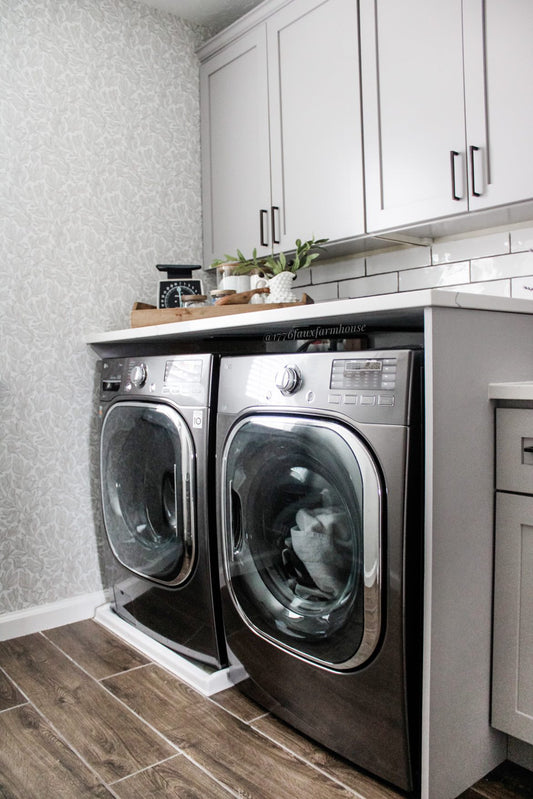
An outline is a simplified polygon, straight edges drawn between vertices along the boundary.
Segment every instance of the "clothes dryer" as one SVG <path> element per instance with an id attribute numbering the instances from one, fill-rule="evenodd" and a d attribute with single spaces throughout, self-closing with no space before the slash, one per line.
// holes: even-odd
<path id="1" fill-rule="evenodd" d="M 289 724 L 363 768 L 407 791 L 416 787 L 420 752 L 422 512 L 420 353 L 408 349 L 349 353 L 305 353 L 222 358 L 217 423 L 218 480 L 220 499 L 221 580 L 223 611 L 229 656 L 241 662 L 250 677 L 238 687 Z"/>
<path id="2" fill-rule="evenodd" d="M 214 523 L 210 449 L 213 445 L 211 409 L 216 362 L 212 355 L 193 355 L 106 359 L 101 365 L 100 418 L 100 471 L 103 518 L 109 545 L 121 569 L 114 585 L 114 608 L 117 614 L 156 640 L 181 654 L 217 668 L 227 663 L 218 597 L 216 532 Z"/>

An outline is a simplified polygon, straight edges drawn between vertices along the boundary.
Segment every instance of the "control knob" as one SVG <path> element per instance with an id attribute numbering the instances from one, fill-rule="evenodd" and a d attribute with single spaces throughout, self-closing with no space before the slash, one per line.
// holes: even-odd
<path id="1" fill-rule="evenodd" d="M 278 372 L 275 378 L 275 384 L 276 386 L 284 396 L 288 396 L 296 392 L 300 387 L 302 383 L 302 378 L 301 373 L 297 366 L 294 365 L 290 366 L 286 365 Z"/>
<path id="2" fill-rule="evenodd" d="M 133 366 L 130 375 L 130 379 L 132 384 L 137 388 L 142 387 L 146 381 L 147 377 L 147 369 L 145 363 L 141 363 Z"/>

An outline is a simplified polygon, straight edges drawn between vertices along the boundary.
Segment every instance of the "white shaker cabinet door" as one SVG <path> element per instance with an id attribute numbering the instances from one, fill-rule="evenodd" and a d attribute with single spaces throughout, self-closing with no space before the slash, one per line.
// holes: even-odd
<path id="1" fill-rule="evenodd" d="M 533 122 L 533 3 L 529 0 L 469 0 L 464 5 L 465 57 L 465 84 L 471 189 L 469 202 L 471 210 L 530 199 L 533 195 L 533 161 L 531 154 Z"/>
<path id="2" fill-rule="evenodd" d="M 357 4 L 356 0 L 324 0 L 312 3 L 307 0 L 295 0 L 267 20 L 271 131 L 272 197 L 275 241 L 284 249 L 293 245 L 296 238 L 325 237 L 336 240 L 364 233 L 364 209 Z"/>
<path id="3" fill-rule="evenodd" d="M 265 27 L 261 26 L 252 30 L 201 66 L 202 165 L 204 232 L 204 261 L 207 265 L 214 259 L 229 254 L 234 255 L 237 247 L 249 256 L 255 246 L 261 254 L 269 254 L 271 247 L 269 228 L 270 196 L 269 125 Z"/>
<path id="4" fill-rule="evenodd" d="M 360 0 L 361 16 L 361 48 L 367 230 L 374 231 L 466 211 L 468 206 L 465 142 L 461 0 Z"/>
<path id="5" fill-rule="evenodd" d="M 533 496 L 497 492 L 496 505 L 496 539 L 495 562 L 493 683 L 492 712 L 492 726 L 533 745 Z"/>

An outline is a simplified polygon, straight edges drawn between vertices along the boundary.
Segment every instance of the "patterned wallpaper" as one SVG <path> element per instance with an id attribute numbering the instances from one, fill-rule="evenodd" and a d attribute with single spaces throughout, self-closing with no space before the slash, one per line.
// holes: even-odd
<path id="1" fill-rule="evenodd" d="M 129 312 L 134 300 L 155 301 L 156 263 L 201 263 L 201 224 L 198 71 L 195 49 L 202 40 L 203 29 L 130 0 L 0 0 L 0 407 L 0 614 L 99 590 L 102 586 L 92 494 L 96 491 L 91 464 L 96 455 L 94 421 L 95 358 L 83 342 L 86 333 L 129 326 Z"/>

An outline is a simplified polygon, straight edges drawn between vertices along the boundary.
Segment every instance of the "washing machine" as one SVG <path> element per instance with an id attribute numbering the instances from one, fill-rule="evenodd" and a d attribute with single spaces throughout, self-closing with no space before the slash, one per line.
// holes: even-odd
<path id="1" fill-rule="evenodd" d="M 217 361 L 210 354 L 105 359 L 101 362 L 100 406 L 100 473 L 103 519 L 108 541 L 118 567 L 114 584 L 114 609 L 118 615 L 154 639 L 182 655 L 217 669 L 227 664 L 219 601 L 216 532 L 213 512 L 214 484 L 212 473 L 213 422 L 212 409 Z"/>
<path id="2" fill-rule="evenodd" d="M 220 502 L 221 594 L 229 658 L 241 662 L 249 676 L 238 687 L 285 722 L 353 763 L 406 791 L 415 791 L 419 777 L 421 706 L 421 649 L 422 521 L 423 517 L 421 351 L 395 349 L 349 353 L 321 352 L 222 358 L 217 421 L 217 464 Z"/>

